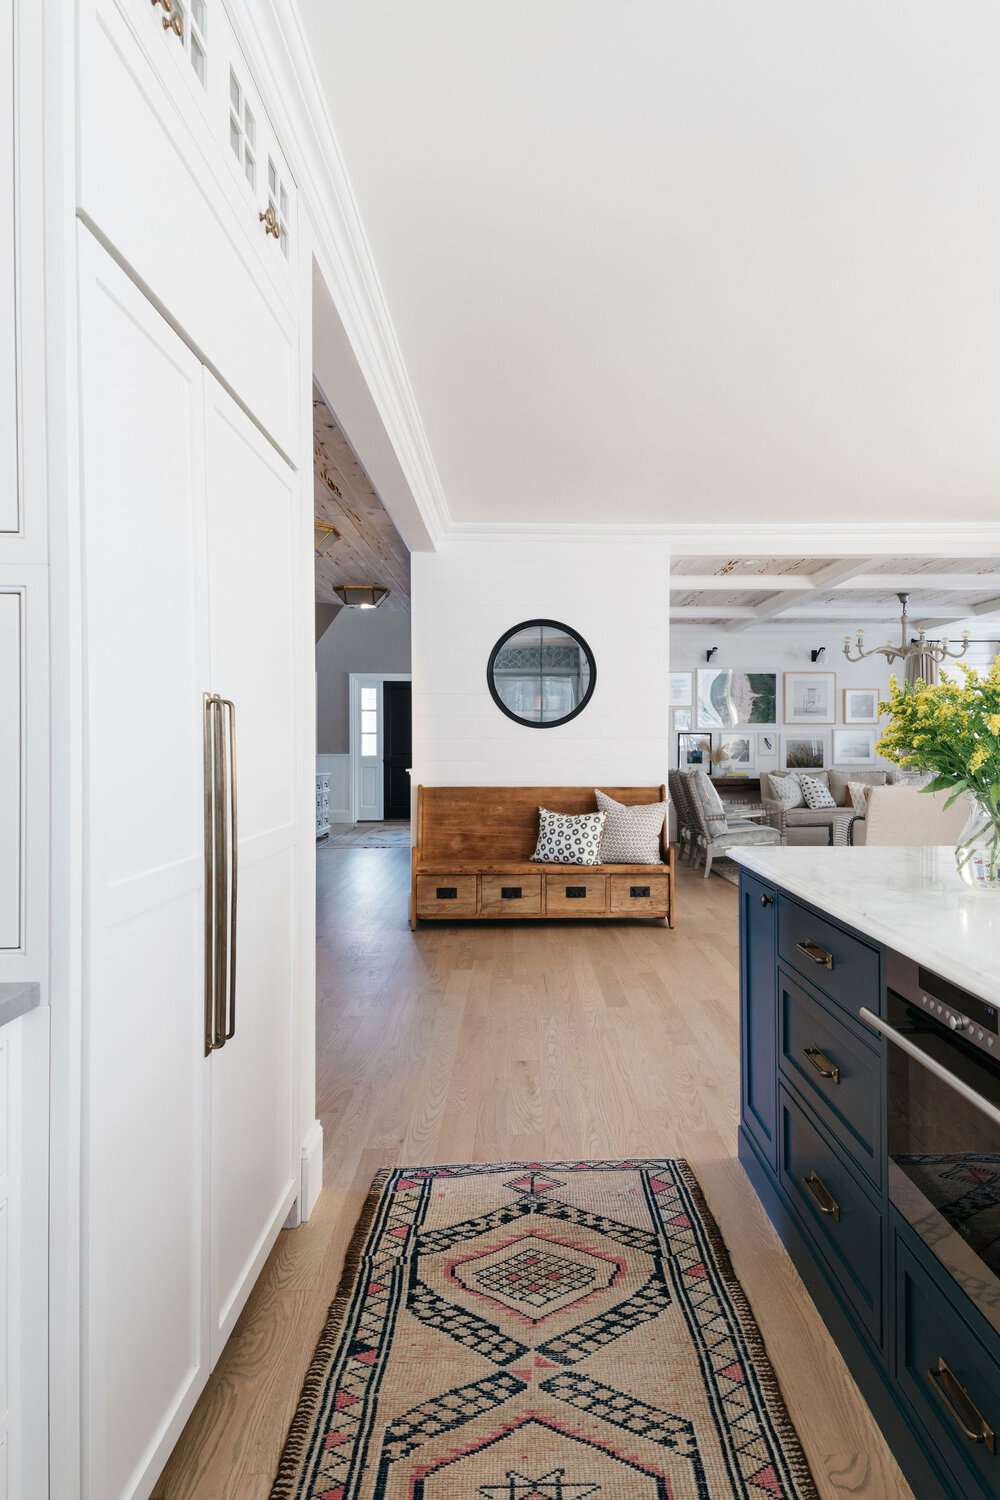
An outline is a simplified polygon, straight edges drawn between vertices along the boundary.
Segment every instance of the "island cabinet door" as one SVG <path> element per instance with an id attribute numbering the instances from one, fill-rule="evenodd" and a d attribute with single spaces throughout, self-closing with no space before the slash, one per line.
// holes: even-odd
<path id="1" fill-rule="evenodd" d="M 743 871 L 740 888 L 741 1077 L 741 1110 L 744 1127 L 771 1168 L 777 1169 L 777 1074 L 776 1051 L 777 1011 L 776 936 L 776 890 Z"/>

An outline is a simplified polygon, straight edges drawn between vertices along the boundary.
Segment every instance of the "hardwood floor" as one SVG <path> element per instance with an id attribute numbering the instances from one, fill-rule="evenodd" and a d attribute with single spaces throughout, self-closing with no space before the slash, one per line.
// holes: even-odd
<path id="1" fill-rule="evenodd" d="M 308 1226 L 282 1235 L 154 1494 L 155 1500 L 265 1500 L 308 1361 L 336 1285 L 346 1244 L 372 1175 L 384 1164 L 627 1155 L 684 1155 L 697 1171 L 756 1313 L 823 1499 L 912 1500 L 911 1494 L 737 1163 L 737 897 L 731 884 L 680 871 L 676 930 L 656 925 L 526 923 L 407 927 L 408 850 L 322 847 L 318 852 L 318 1109 L 325 1130 L 327 1187 Z"/>

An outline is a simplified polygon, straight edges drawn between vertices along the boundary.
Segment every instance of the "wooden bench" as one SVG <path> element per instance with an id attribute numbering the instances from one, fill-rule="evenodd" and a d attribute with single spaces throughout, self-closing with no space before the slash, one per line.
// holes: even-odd
<path id="1" fill-rule="evenodd" d="M 533 862 L 530 857 L 536 847 L 539 807 L 572 814 L 597 811 L 593 787 L 418 787 L 410 904 L 410 927 L 415 928 L 418 920 L 459 920 L 505 918 L 657 917 L 673 928 L 675 904 L 675 849 L 669 844 L 666 819 L 661 837 L 662 862 L 655 864 L 603 864 L 591 866 Z M 615 800 L 630 805 L 666 801 L 666 787 L 602 787 Z"/>

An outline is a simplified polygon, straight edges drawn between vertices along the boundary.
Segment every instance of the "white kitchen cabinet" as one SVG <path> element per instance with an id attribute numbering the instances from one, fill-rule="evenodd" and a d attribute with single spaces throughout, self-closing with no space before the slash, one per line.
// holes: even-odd
<path id="1" fill-rule="evenodd" d="M 296 489 L 294 472 L 108 253 L 80 226 L 81 405 L 86 600 L 88 969 L 84 1053 L 84 1451 L 86 1500 L 140 1500 L 147 1495 L 219 1353 L 298 1192 L 299 1155 L 293 1127 L 293 1001 L 295 978 L 296 727 L 294 602 Z M 221 782 L 225 829 L 206 847 L 205 693 L 230 702 L 235 778 Z M 214 889 L 223 849 L 226 921 L 209 924 L 205 895 Z M 227 966 L 221 989 L 206 972 L 206 930 Z M 235 946 L 227 918 L 235 908 Z"/>
<path id="2" fill-rule="evenodd" d="M 23 596 L 20 590 L 0 590 L 0 747 L 0 950 L 18 949 L 21 935 L 22 829 L 22 780 L 21 745 L 23 730 L 22 655 L 23 629 Z"/>
<path id="3" fill-rule="evenodd" d="M 13 334 L 16 324 L 16 266 L 15 237 L 11 227 L 15 224 L 14 113 L 14 12 L 12 0 L 0 0 L 0 145 L 0 223 L 5 231 L 0 236 L 0 327 L 11 330 L 11 336 L 0 340 L 0 431 L 0 533 L 17 531 L 19 524 L 18 454 L 17 449 L 18 426 L 15 417 L 17 405 L 17 343 Z"/>

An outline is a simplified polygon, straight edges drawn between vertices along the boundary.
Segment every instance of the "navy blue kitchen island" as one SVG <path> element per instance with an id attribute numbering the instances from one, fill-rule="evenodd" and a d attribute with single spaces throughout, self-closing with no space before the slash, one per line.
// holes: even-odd
<path id="1" fill-rule="evenodd" d="M 749 849 L 740 857 L 741 1099 L 739 1158 L 919 1500 L 966 1500 L 1000 1496 L 1000 1036 L 997 1019 L 1000 931 L 997 897 L 966 891 L 955 875 L 951 850 Z"/>

